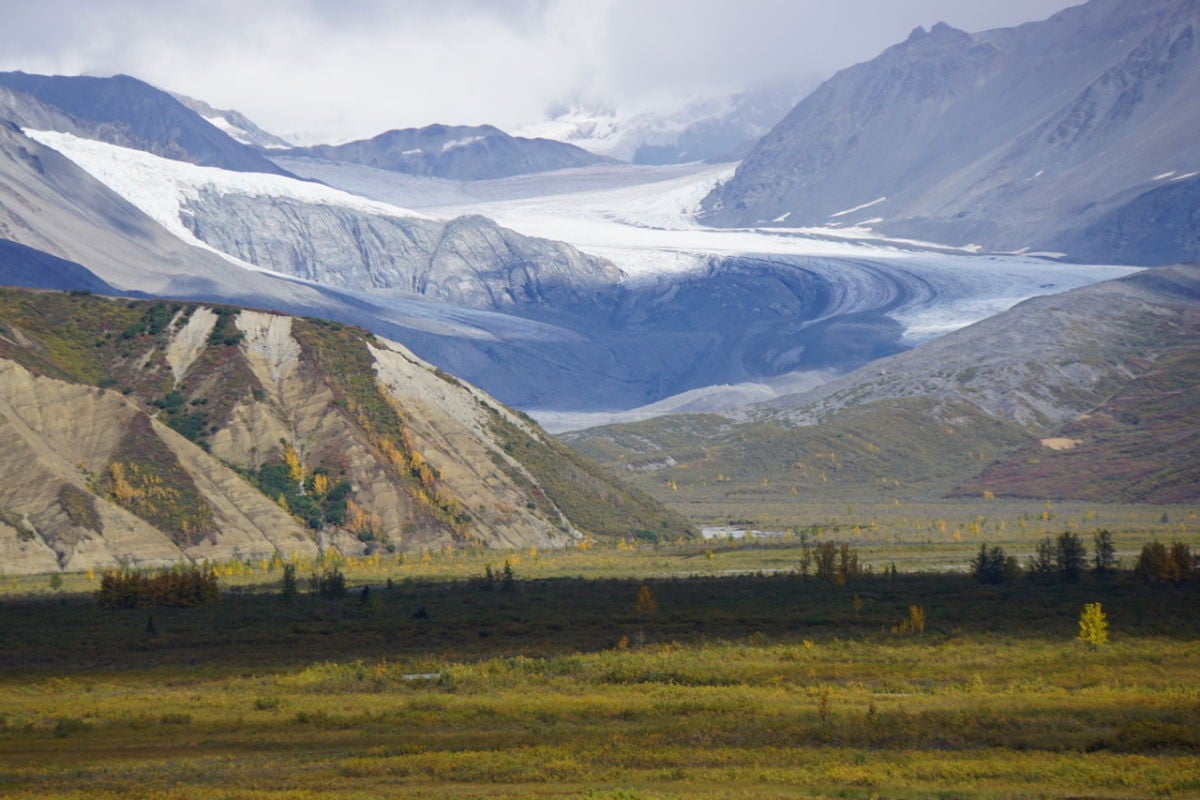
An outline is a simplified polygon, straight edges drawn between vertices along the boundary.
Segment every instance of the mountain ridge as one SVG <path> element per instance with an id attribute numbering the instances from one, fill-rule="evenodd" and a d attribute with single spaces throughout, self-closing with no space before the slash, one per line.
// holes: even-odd
<path id="1" fill-rule="evenodd" d="M 288 174 L 252 148 L 233 139 L 170 94 L 132 76 L 118 75 L 110 77 L 37 75 L 19 72 L 0 72 L 0 84 L 29 95 L 46 105 L 62 110 L 78 121 L 85 122 L 90 136 L 114 144 L 136 147 L 165 157 L 238 171 Z"/>
<path id="2" fill-rule="evenodd" d="M 1098 224 L 1162 184 L 1165 176 L 1185 173 L 1200 162 L 1200 146 L 1192 133 L 1199 121 L 1192 98 L 1200 85 L 1200 60 L 1195 53 L 1200 7 L 1194 0 L 1159 0 L 1134 6 L 1112 0 L 1093 0 L 1036 23 L 970 34 L 941 23 L 927 32 L 921 29 L 872 60 L 844 69 L 807 97 L 756 146 L 729 182 L 706 198 L 704 221 L 721 226 L 862 224 L 891 235 L 999 250 L 1067 248 L 1071 257 L 1090 255 L 1070 233 Z M 1199 251 L 1194 228 L 1172 248 L 1145 255 L 1130 246 L 1116 251 L 1131 263 L 1171 263 L 1195 259 Z"/>
<path id="3" fill-rule="evenodd" d="M 271 151 L 270 155 L 276 157 L 306 157 L 357 164 L 413 175 L 472 181 L 607 163 L 611 160 L 570 144 L 549 139 L 514 137 L 491 125 L 469 126 L 452 126 L 436 124 L 419 128 L 393 129 L 371 138 L 338 145 L 324 145 Z"/>

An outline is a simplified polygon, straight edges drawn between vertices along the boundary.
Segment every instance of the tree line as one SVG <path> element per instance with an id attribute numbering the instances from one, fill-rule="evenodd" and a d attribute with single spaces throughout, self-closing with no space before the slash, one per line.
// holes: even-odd
<path id="1" fill-rule="evenodd" d="M 970 562 L 970 574 L 981 583 L 996 585 L 1014 582 L 1026 573 L 1035 579 L 1077 582 L 1086 573 L 1103 578 L 1115 575 L 1119 568 L 1112 534 L 1105 529 L 1093 533 L 1091 554 L 1082 538 L 1075 533 L 1065 532 L 1056 537 L 1046 537 L 1036 544 L 1033 553 L 1023 569 L 1016 557 L 1007 555 L 1001 547 L 982 544 L 978 553 Z M 1194 580 L 1200 575 L 1200 561 L 1186 543 L 1175 542 L 1168 546 L 1155 540 L 1144 545 L 1133 568 L 1133 574 L 1148 583 L 1177 584 Z"/>

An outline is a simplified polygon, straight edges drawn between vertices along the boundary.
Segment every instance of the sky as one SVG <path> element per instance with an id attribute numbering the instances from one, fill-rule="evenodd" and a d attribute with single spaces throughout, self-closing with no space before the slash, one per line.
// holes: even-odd
<path id="1" fill-rule="evenodd" d="M 545 119 L 549 110 L 577 105 L 609 107 L 623 114 L 679 108 L 685 101 L 728 94 L 767 83 L 787 81 L 809 90 L 841 68 L 870 59 L 920 26 L 928 28 L 940 20 L 970 32 L 1043 19 L 1073 3 L 1065 0 L 724 0 L 0 0 L 0 69 L 53 74 L 130 74 L 160 87 L 243 112 L 263 128 L 299 143 L 338 142 L 373 136 L 388 129 L 433 124 L 493 124 L 511 131 Z"/>

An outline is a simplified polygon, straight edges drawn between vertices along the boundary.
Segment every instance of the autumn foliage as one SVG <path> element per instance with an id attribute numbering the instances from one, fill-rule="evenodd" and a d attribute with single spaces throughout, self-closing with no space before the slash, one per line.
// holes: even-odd
<path id="1" fill-rule="evenodd" d="M 217 577 L 211 569 L 193 566 L 182 570 L 163 570 L 153 574 L 139 570 L 126 569 L 109 571 L 103 575 L 100 588 L 95 593 L 96 603 L 100 608 L 190 607 L 216 604 L 219 600 L 219 590 Z"/>

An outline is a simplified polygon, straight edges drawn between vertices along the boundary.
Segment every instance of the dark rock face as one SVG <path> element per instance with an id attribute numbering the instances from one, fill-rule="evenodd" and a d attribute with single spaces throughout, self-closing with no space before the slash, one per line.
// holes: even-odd
<path id="1" fill-rule="evenodd" d="M 0 73 L 0 85 L 25 94 L 74 118 L 76 129 L 68 132 L 84 131 L 86 136 L 119 145 L 133 147 L 166 157 L 206 166 L 214 166 L 237 171 L 287 174 L 249 147 L 234 140 L 167 93 L 137 79 L 123 75 L 104 78 L 84 76 L 47 76 L 14 72 Z"/>
<path id="2" fill-rule="evenodd" d="M 1153 266 L 1200 262 L 1200 178 L 1193 177 L 1144 192 L 1125 204 L 1106 213 L 1082 231 L 1070 232 L 1052 243 L 1053 249 L 1070 253 L 1075 258 L 1084 262 L 1105 259 Z"/>
<path id="3" fill-rule="evenodd" d="M 114 288 L 81 265 L 9 240 L 0 240 L 0 285 L 66 291 L 85 291 L 108 295 L 119 294 Z"/>
<path id="4" fill-rule="evenodd" d="M 276 155 L 309 157 L 359 164 L 408 174 L 462 180 L 481 180 L 603 163 L 611 160 L 568 144 L 550 140 L 513 137 L 492 126 L 456 126 L 432 125 L 424 128 L 389 131 L 373 138 L 335 146 L 327 145 L 283 151 Z"/>
<path id="5" fill-rule="evenodd" d="M 969 35 L 941 23 L 928 32 L 920 29 L 873 60 L 843 70 L 802 101 L 747 157 L 732 180 L 706 198 L 706 222 L 718 225 L 815 225 L 865 222 L 886 233 L 1005 250 L 1076 242 L 1069 233 L 1123 221 L 1122 241 L 1149 240 L 1149 226 L 1137 233 L 1127 230 L 1137 219 L 1153 225 L 1146 198 L 1125 214 L 1119 209 L 1161 186 L 1165 175 L 1185 174 L 1200 163 L 1200 104 L 1200 60 L 1197 56 L 1200 6 L 1195 0 L 1154 0 L 1139 4 L 1094 0 L 1037 23 Z M 1118 249 L 1113 258 L 1137 264 L 1184 260 L 1188 252 L 1186 234 L 1172 251 L 1158 243 Z M 1179 222 L 1186 208 L 1166 209 L 1168 201 L 1187 202 L 1188 192 L 1169 191 L 1154 197 L 1157 214 Z M 1078 246 L 1067 255 L 1085 257 Z"/>

